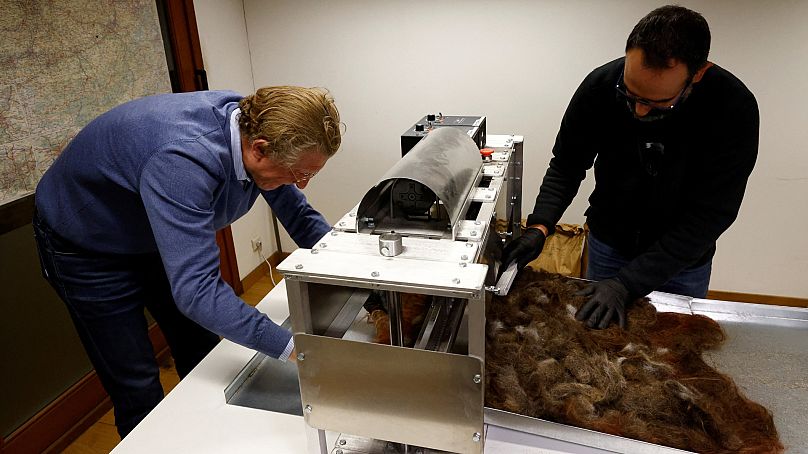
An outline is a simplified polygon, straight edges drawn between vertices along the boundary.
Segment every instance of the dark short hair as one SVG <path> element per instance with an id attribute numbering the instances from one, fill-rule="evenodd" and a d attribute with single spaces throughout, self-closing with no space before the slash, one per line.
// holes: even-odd
<path id="1" fill-rule="evenodd" d="M 686 64 L 691 75 L 695 74 L 707 61 L 711 38 L 709 27 L 703 16 L 695 11 L 676 5 L 668 5 L 653 10 L 637 23 L 627 39 L 626 50 L 637 49 L 643 50 L 645 58 L 644 64 L 651 68 L 667 68 L 670 59 L 676 59 Z"/>

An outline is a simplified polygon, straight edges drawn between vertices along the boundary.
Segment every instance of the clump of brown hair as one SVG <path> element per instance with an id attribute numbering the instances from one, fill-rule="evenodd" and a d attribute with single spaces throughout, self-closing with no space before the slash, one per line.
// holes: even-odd
<path id="1" fill-rule="evenodd" d="M 421 294 L 416 294 L 400 293 L 401 318 L 403 345 L 411 348 L 415 342 L 426 313 L 428 309 L 429 297 Z M 382 344 L 390 344 L 390 324 L 388 312 L 381 308 L 381 303 L 378 306 L 371 308 L 368 314 L 368 322 L 374 324 L 377 333 L 372 342 Z"/>
<path id="2" fill-rule="evenodd" d="M 255 94 L 247 96 L 239 102 L 240 114 L 238 118 L 240 131 L 251 142 L 257 139 L 262 139 L 268 141 L 262 149 L 263 153 L 282 163 L 290 166 L 296 163 L 301 153 L 313 149 L 327 157 L 333 156 L 337 151 L 341 143 L 341 126 L 339 113 L 333 99 L 327 90 L 320 88 L 308 88 L 292 86 L 276 86 L 257 89 Z"/>
<path id="3" fill-rule="evenodd" d="M 486 406 L 676 448 L 705 453 L 778 453 L 783 451 L 771 414 L 767 409 L 743 396 L 731 379 L 707 365 L 701 357 L 702 352 L 720 345 L 726 336 L 715 321 L 703 316 L 657 312 L 647 299 L 637 300 L 628 312 L 628 328 L 623 330 L 615 326 L 602 330 L 592 330 L 574 319 L 574 314 L 586 299 L 573 294 L 583 283 L 525 268 L 506 297 L 495 298 L 487 309 L 486 369 Z"/>

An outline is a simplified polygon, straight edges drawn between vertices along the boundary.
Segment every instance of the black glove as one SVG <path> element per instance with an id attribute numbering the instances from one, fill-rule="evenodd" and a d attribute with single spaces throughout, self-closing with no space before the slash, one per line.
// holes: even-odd
<path id="1" fill-rule="evenodd" d="M 631 299 L 628 290 L 622 282 L 616 278 L 591 283 L 574 294 L 578 296 L 588 296 L 589 300 L 577 311 L 575 318 L 579 321 L 585 321 L 589 328 L 603 329 L 609 326 L 613 320 L 617 319 L 619 325 L 622 329 L 626 329 L 626 308 Z"/>
<path id="2" fill-rule="evenodd" d="M 520 271 L 523 268 L 529 263 L 537 258 L 541 252 L 546 238 L 544 234 L 540 229 L 534 228 L 529 228 L 518 238 L 507 244 L 503 251 L 501 272 L 508 268 L 511 262 L 516 262 Z"/>

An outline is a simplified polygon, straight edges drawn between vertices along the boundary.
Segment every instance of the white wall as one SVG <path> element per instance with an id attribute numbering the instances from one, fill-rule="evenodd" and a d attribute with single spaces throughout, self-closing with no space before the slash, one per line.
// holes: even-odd
<path id="1" fill-rule="evenodd" d="M 210 89 L 230 89 L 246 95 L 255 92 L 253 80 L 243 5 L 241 0 L 194 0 L 194 7 L 202 52 Z M 260 237 L 263 244 L 262 251 L 266 258 L 276 250 L 275 239 L 269 220 L 270 212 L 267 204 L 260 197 L 248 214 L 232 224 L 232 230 L 240 278 L 241 280 L 261 263 L 260 255 L 252 250 L 251 239 Z"/>
<path id="2" fill-rule="evenodd" d="M 425 113 L 439 111 L 448 114 L 487 114 L 489 133 L 515 133 L 525 135 L 526 180 L 523 209 L 529 213 L 550 156 L 550 151 L 563 111 L 577 85 L 592 68 L 623 54 L 625 38 L 642 15 L 664 3 L 641 0 L 614 2 L 592 1 L 383 1 L 342 0 L 333 2 L 244 0 L 255 86 L 286 84 L 327 86 L 335 96 L 347 129 L 342 149 L 305 191 L 310 200 L 332 223 L 352 207 L 399 156 L 399 134 Z M 801 272 L 808 268 L 808 236 L 803 234 L 808 216 L 808 165 L 806 115 L 808 29 L 801 21 L 808 16 L 808 2 L 792 1 L 713 0 L 680 2 L 705 14 L 713 32 L 712 60 L 738 75 L 758 97 L 761 113 L 760 157 L 738 220 L 719 242 L 711 289 L 806 297 L 808 286 Z M 592 185 L 590 176 L 562 221 L 580 223 Z"/>

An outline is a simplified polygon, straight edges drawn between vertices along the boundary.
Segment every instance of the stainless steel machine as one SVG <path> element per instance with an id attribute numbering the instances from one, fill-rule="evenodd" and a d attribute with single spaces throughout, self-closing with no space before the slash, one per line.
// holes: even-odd
<path id="1" fill-rule="evenodd" d="M 289 323 L 295 338 L 297 367 L 256 355 L 225 392 L 229 403 L 304 416 L 309 432 L 310 452 L 341 454 L 360 453 L 483 453 L 491 431 L 510 433 L 528 453 L 531 446 L 565 452 L 596 453 L 618 452 L 673 453 L 678 450 L 496 410 L 484 407 L 485 329 L 485 305 L 493 290 L 494 260 L 502 237 L 491 229 L 493 219 L 507 220 L 507 235 L 518 235 L 521 216 L 522 136 L 488 134 L 486 146 L 494 151 L 485 158 L 469 136 L 454 128 L 438 128 L 431 131 L 379 180 L 313 249 L 297 249 L 278 268 L 285 276 L 290 315 Z M 650 297 L 659 309 L 709 315 L 729 329 L 741 323 L 739 334 L 745 329 L 766 332 L 754 346 L 729 342 L 726 351 L 717 352 L 711 360 L 723 370 L 742 365 L 746 348 L 767 349 L 804 366 L 806 362 L 808 313 L 805 309 L 768 307 L 726 302 L 712 302 L 654 292 Z M 429 307 L 422 327 L 410 346 L 405 345 L 400 317 L 405 293 L 427 294 Z M 375 328 L 367 322 L 363 306 L 372 295 L 381 297 L 390 318 L 391 345 L 371 343 Z M 794 405 L 808 404 L 808 396 L 798 393 L 776 402 L 764 399 L 774 391 L 764 384 L 753 397 L 775 412 L 808 424 L 805 415 L 793 412 Z M 747 378 L 769 373 L 775 365 L 768 363 L 765 370 L 746 363 Z M 788 436 L 806 437 L 796 427 Z"/>
<path id="2" fill-rule="evenodd" d="M 500 200 L 503 213 L 517 211 L 512 219 L 519 219 L 522 138 L 502 136 L 493 154 L 484 160 L 471 137 L 454 128 L 434 129 L 398 161 L 314 249 L 294 251 L 278 268 L 286 277 L 290 312 L 298 358 L 301 398 L 307 423 L 313 428 L 403 444 L 451 452 L 482 453 L 484 444 L 483 387 L 485 352 L 485 285 L 494 271 L 482 263 L 487 249 L 499 239 L 489 228 Z M 372 291 L 381 293 L 389 314 L 392 346 L 369 343 L 350 328 L 363 323 L 360 309 Z M 429 308 L 422 328 L 412 348 L 404 347 L 401 324 L 402 292 L 429 295 Z"/>

